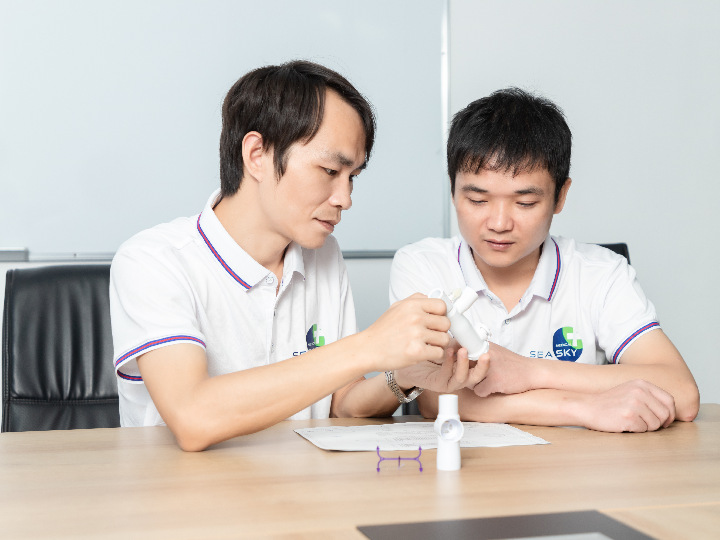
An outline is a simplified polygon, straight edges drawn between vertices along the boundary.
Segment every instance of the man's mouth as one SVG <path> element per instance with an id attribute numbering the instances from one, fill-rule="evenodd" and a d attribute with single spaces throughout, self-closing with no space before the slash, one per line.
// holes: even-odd
<path id="1" fill-rule="evenodd" d="M 489 247 L 495 250 L 501 251 L 509 249 L 514 243 L 514 242 L 503 240 L 488 239 L 484 241 L 489 245 Z"/>
<path id="2" fill-rule="evenodd" d="M 335 226 L 339 223 L 340 219 L 333 219 L 325 220 L 317 218 L 316 218 L 319 223 L 325 227 L 328 231 L 333 232 Z"/>

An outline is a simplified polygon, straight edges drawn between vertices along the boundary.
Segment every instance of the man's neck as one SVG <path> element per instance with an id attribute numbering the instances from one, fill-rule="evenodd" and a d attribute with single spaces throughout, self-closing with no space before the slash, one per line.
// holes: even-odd
<path id="1" fill-rule="evenodd" d="M 252 197 L 245 197 L 240 189 L 236 194 L 229 197 L 225 197 L 215 206 L 214 211 L 222 226 L 236 243 L 257 262 L 275 274 L 279 282 L 282 278 L 284 256 L 289 243 L 287 239 L 271 230 Z"/>
<path id="2" fill-rule="evenodd" d="M 542 246 L 532 253 L 509 267 L 493 267 L 486 264 L 473 254 L 473 259 L 489 290 L 499 298 L 509 313 L 520 300 L 532 281 L 539 263 Z"/>

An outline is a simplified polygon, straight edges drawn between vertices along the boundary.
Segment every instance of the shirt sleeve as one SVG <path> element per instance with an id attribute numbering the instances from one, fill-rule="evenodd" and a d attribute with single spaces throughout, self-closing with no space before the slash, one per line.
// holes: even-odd
<path id="1" fill-rule="evenodd" d="M 599 346 L 604 350 L 609 363 L 619 363 L 623 353 L 631 343 L 641 335 L 649 331 L 659 328 L 654 305 L 648 300 L 637 280 L 636 273 L 633 267 L 629 265 L 625 259 L 621 258 L 611 272 L 596 298 L 598 304 L 597 337 Z"/>
<path id="2" fill-rule="evenodd" d="M 390 274 L 389 297 L 391 304 L 418 292 L 427 295 L 434 289 L 441 288 L 447 292 L 466 286 L 459 268 L 451 267 L 447 263 L 454 264 L 452 256 L 448 256 L 440 245 L 421 250 L 413 248 L 411 244 L 411 249 L 402 248 L 396 252 L 392 262 Z"/>
<path id="3" fill-rule="evenodd" d="M 358 330 L 353 296 L 346 267 L 343 259 L 341 253 L 339 253 L 340 257 L 341 271 L 341 287 L 339 332 L 338 335 L 339 339 L 355 334 Z"/>
<path id="4" fill-rule="evenodd" d="M 179 264 L 173 266 L 171 257 L 148 246 L 131 245 L 122 246 L 112 261 L 110 283 L 110 303 L 114 350 L 114 365 L 118 377 L 126 381 L 138 383 L 142 382 L 136 360 L 139 355 L 164 346 L 184 342 L 205 347 L 205 338 L 199 328 L 193 289 Z"/>

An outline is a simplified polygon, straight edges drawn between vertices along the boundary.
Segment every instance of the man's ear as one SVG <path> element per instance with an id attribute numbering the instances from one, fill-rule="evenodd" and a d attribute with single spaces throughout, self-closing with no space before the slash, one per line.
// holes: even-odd
<path id="1" fill-rule="evenodd" d="M 564 206 L 569 189 L 572 182 L 571 178 L 568 177 L 560 191 L 557 202 L 555 205 L 554 214 L 559 214 L 562 210 Z"/>
<path id="2" fill-rule="evenodd" d="M 257 180 L 262 179 L 267 159 L 266 153 L 263 144 L 263 139 L 261 134 L 255 131 L 250 131 L 243 137 L 242 146 L 243 167 L 250 176 Z"/>

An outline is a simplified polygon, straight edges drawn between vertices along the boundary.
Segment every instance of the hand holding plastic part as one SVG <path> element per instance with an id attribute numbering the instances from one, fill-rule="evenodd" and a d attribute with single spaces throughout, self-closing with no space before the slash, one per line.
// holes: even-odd
<path id="1" fill-rule="evenodd" d="M 464 347 L 468 350 L 468 356 L 470 360 L 478 360 L 481 355 L 488 351 L 490 332 L 483 324 L 476 330 L 463 314 L 478 298 L 477 293 L 468 287 L 454 291 L 450 298 L 440 289 L 433 289 L 427 297 L 443 299 L 447 308 L 447 315 L 451 323 L 450 333 Z"/>
<path id="2" fill-rule="evenodd" d="M 437 470 L 450 471 L 458 470 L 461 466 L 460 441 L 464 433 L 464 427 L 459 417 L 458 410 L 458 396 L 453 394 L 443 394 L 438 396 L 438 415 L 434 425 L 434 430 L 438 436 L 437 463 Z"/>

